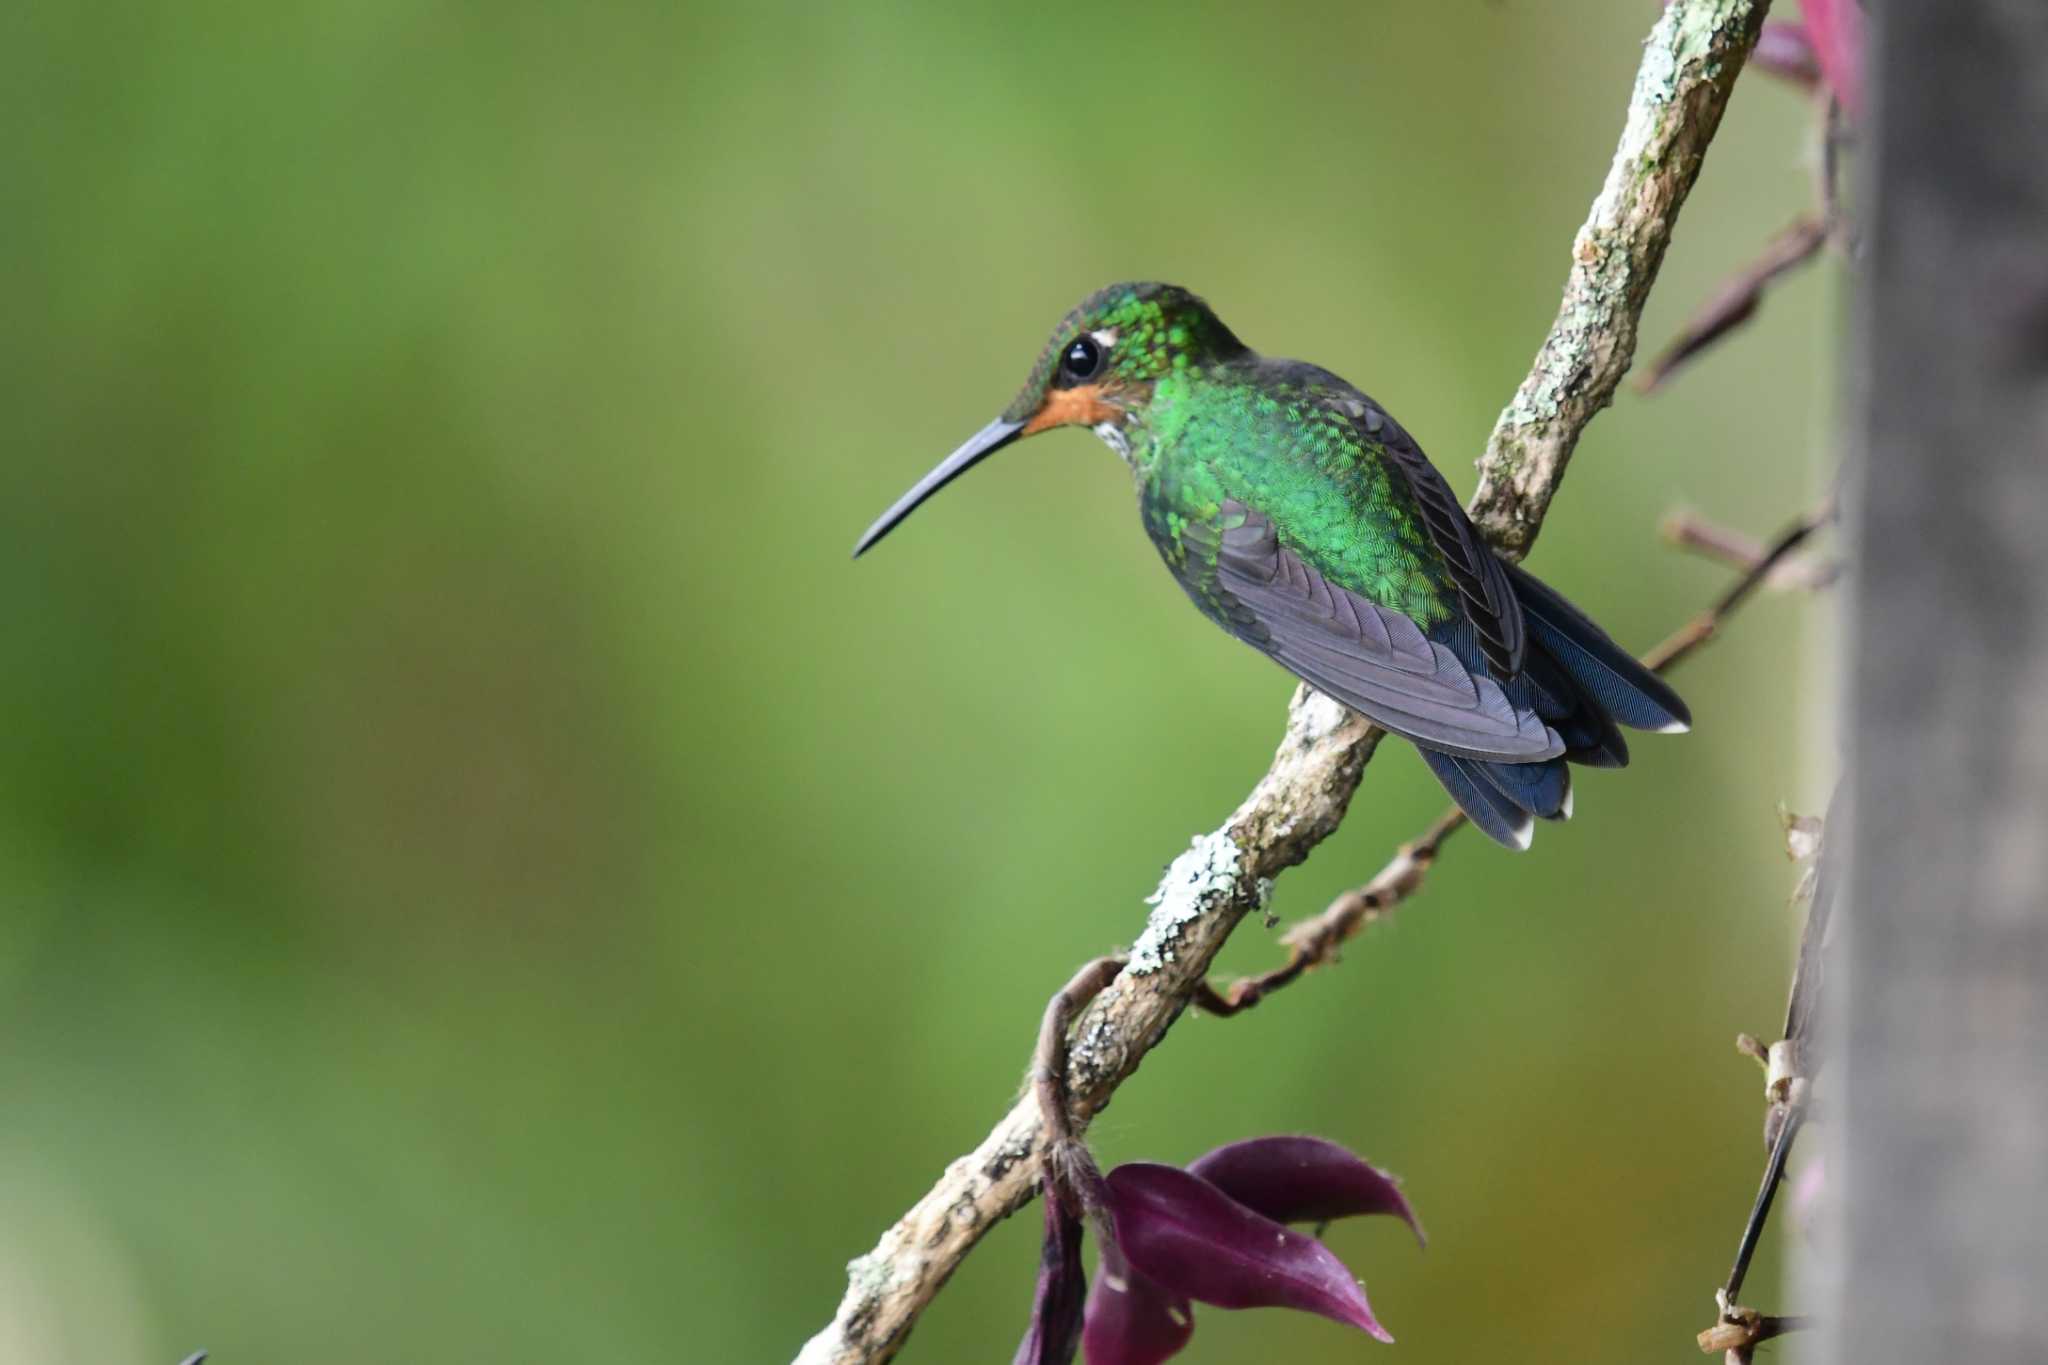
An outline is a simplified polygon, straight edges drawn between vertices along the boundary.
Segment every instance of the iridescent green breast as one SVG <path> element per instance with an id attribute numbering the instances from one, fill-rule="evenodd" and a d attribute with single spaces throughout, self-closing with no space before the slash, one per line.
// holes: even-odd
<path id="1" fill-rule="evenodd" d="M 1216 524 L 1224 502 L 1237 502 L 1271 518 L 1282 542 L 1332 582 L 1427 626 L 1449 619 L 1457 596 L 1405 479 L 1392 467 L 1369 424 L 1386 419 L 1347 388 L 1333 389 L 1322 372 L 1303 367 L 1300 376 L 1248 383 L 1232 370 L 1171 373 L 1157 382 L 1143 426 L 1130 434 L 1146 524 L 1169 566 L 1212 618 L 1225 608 L 1208 588 L 1214 578 L 1184 535 L 1190 523 Z"/>

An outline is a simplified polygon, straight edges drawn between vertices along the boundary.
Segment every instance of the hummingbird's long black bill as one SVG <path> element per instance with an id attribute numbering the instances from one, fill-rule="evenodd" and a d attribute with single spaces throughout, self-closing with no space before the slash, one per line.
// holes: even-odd
<path id="1" fill-rule="evenodd" d="M 924 501 L 986 457 L 1015 440 L 1023 431 L 1025 424 L 999 418 L 983 428 L 928 473 L 874 522 L 855 545 L 853 555 L 857 558 L 891 531 Z"/>

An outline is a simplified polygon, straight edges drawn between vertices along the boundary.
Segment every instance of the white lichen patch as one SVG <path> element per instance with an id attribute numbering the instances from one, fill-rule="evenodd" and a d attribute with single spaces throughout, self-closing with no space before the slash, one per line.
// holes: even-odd
<path id="1" fill-rule="evenodd" d="M 1154 973 L 1174 961 L 1186 925 L 1238 893 L 1242 864 L 1241 849 L 1226 833 L 1218 832 L 1195 837 L 1188 850 L 1175 859 L 1147 903 L 1153 906 L 1145 929 L 1131 948 L 1128 969 L 1134 976 Z"/>
<path id="2" fill-rule="evenodd" d="M 846 1267 L 851 1287 L 858 1293 L 868 1296 L 879 1296 L 892 1287 L 895 1269 L 889 1258 L 877 1252 L 863 1255 L 848 1262 Z"/>
<path id="3" fill-rule="evenodd" d="M 849 1288 L 833 1321 L 807 1341 L 792 1365 L 829 1365 L 845 1358 L 846 1351 L 854 1344 L 846 1325 L 853 1317 L 871 1314 L 891 1297 L 912 1284 L 923 1269 L 922 1259 L 899 1250 L 893 1252 L 886 1244 L 847 1263 Z"/>
<path id="4" fill-rule="evenodd" d="M 1349 711 L 1343 704 L 1319 690 L 1312 690 L 1298 708 L 1301 737 L 1307 743 L 1318 742 L 1336 732 L 1349 718 Z"/>

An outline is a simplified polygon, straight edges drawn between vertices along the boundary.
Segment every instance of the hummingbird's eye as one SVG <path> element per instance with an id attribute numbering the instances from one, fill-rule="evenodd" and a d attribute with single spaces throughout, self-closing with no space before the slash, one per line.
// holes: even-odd
<path id="1" fill-rule="evenodd" d="M 1071 381 L 1083 382 L 1093 378 L 1101 369 L 1104 357 L 1103 349 L 1093 337 L 1083 334 L 1070 343 L 1063 354 L 1061 362 L 1061 374 Z"/>

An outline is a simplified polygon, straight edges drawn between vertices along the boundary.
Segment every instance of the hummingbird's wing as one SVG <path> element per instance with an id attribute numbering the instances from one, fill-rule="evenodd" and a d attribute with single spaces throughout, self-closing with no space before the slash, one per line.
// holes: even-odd
<path id="1" fill-rule="evenodd" d="M 1471 622 L 1489 667 L 1500 678 L 1514 678 L 1521 670 L 1525 646 L 1525 625 L 1522 610 L 1503 563 L 1484 542 L 1450 487 L 1410 435 L 1369 397 L 1338 380 L 1339 388 L 1322 393 L 1325 408 L 1345 415 L 1365 445 L 1381 450 L 1412 491 L 1425 527 L 1459 591 L 1466 616 Z"/>
<path id="2" fill-rule="evenodd" d="M 1225 501 L 1217 518 L 1182 523 L 1170 565 L 1186 590 L 1210 617 L 1311 685 L 1364 714 L 1391 732 L 1460 756 L 1528 763 L 1561 755 L 1565 745 L 1532 709 L 1516 707 L 1492 678 L 1472 673 L 1445 645 L 1429 640 L 1412 620 L 1333 583 L 1280 542 L 1271 520 L 1235 501 Z"/>

